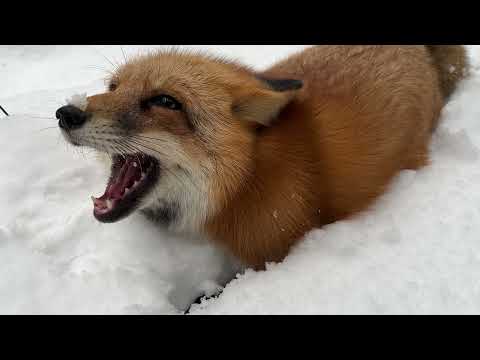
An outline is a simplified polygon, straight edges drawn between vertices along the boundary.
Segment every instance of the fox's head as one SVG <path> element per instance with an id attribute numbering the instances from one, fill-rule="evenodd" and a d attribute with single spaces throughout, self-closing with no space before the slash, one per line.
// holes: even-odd
<path id="1" fill-rule="evenodd" d="M 103 196 L 94 199 L 94 217 L 103 222 L 115 222 L 139 209 L 168 226 L 171 230 L 196 231 L 213 215 L 233 198 L 235 194 L 248 184 L 255 171 L 255 146 L 259 127 L 269 126 L 276 116 L 293 98 L 302 85 L 301 81 L 286 79 L 272 79 L 259 76 L 249 69 L 233 62 L 179 51 L 168 51 L 138 57 L 121 66 L 109 80 L 108 91 L 88 98 L 84 108 L 69 105 L 58 109 L 56 115 L 59 120 L 59 126 L 67 141 L 78 146 L 87 146 L 108 155 L 111 160 L 111 174 Z"/>

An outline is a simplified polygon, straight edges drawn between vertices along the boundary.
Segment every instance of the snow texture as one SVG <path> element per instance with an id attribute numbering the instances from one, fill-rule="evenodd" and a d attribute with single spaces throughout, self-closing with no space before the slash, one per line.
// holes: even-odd
<path id="1" fill-rule="evenodd" d="M 90 196 L 102 191 L 107 175 L 97 163 L 91 150 L 73 148 L 65 143 L 56 126 L 55 110 L 74 94 L 93 94 L 102 90 L 104 85 L 97 67 L 112 68 L 105 56 L 114 63 L 123 61 L 123 51 L 128 57 L 148 47 L 90 46 L 0 46 L 0 103 L 12 116 L 0 118 L 0 169 L 0 272 L 0 314 L 180 314 L 199 294 L 217 294 L 221 284 L 236 272 L 229 258 L 211 245 L 192 239 L 179 239 L 163 232 L 138 214 L 116 224 L 100 224 L 92 216 Z M 400 174 L 387 194 L 368 211 L 351 220 L 336 223 L 310 232 L 281 264 L 269 264 L 266 271 L 247 271 L 228 284 L 221 295 L 193 306 L 191 314 L 480 314 L 480 102 L 480 47 L 473 46 L 469 48 L 474 67 L 472 76 L 463 83 L 442 114 L 442 123 L 432 142 L 432 165 L 419 171 L 406 171 Z M 203 46 L 214 52 L 235 58 L 261 68 L 303 46 Z M 72 97 L 67 103 L 82 107 L 84 95 Z"/>

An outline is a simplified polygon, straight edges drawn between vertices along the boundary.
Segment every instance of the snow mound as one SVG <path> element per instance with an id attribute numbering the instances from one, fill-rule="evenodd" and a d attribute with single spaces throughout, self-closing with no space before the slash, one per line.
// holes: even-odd
<path id="1" fill-rule="evenodd" d="M 67 104 L 74 106 L 83 111 L 85 111 L 87 107 L 87 95 L 88 94 L 85 93 L 81 94 L 75 94 L 70 97 L 71 98 L 66 99 Z"/>

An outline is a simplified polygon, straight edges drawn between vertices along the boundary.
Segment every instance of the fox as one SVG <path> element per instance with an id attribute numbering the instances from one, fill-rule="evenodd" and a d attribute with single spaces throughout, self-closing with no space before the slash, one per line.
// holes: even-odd
<path id="1" fill-rule="evenodd" d="M 94 218 L 103 223 L 115 223 L 138 211 L 171 232 L 192 235 L 208 239 L 248 267 L 261 271 L 269 262 L 281 262 L 308 231 L 354 216 L 369 208 L 388 188 L 395 176 L 404 169 L 417 170 L 429 164 L 429 144 L 441 116 L 441 111 L 469 70 L 468 55 L 463 45 L 316 45 L 293 54 L 260 72 L 237 61 L 206 53 L 177 49 L 164 49 L 133 57 L 117 68 L 109 79 L 105 92 L 87 97 L 83 106 L 65 105 L 55 111 L 60 131 L 71 145 L 94 148 L 111 172 L 103 196 L 92 197 Z"/>

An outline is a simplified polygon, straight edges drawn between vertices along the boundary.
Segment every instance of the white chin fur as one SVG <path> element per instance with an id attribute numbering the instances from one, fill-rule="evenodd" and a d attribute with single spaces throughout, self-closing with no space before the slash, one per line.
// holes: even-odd
<path id="1" fill-rule="evenodd" d="M 191 178 L 183 172 L 178 172 L 176 176 L 166 173 L 161 174 L 158 182 L 152 192 L 143 199 L 141 208 L 158 209 L 164 202 L 177 205 L 179 209 L 178 217 L 168 226 L 169 230 L 174 232 L 191 234 L 199 231 L 206 220 L 208 212 L 207 190 L 208 186 L 206 179 L 196 178 L 196 182 Z"/>

